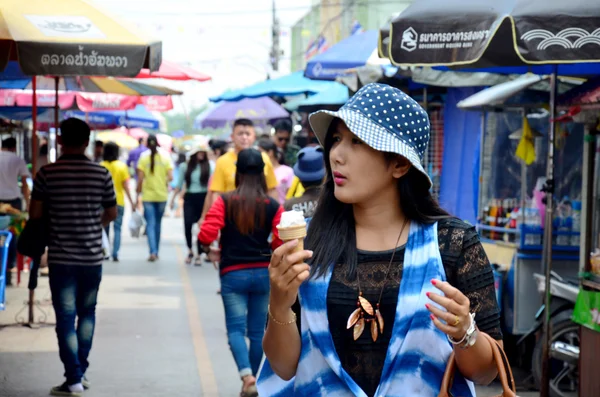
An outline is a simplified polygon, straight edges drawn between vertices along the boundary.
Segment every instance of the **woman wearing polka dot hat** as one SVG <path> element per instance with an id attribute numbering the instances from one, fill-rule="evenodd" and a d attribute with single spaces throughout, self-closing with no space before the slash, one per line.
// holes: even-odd
<path id="1" fill-rule="evenodd" d="M 492 270 L 474 228 L 446 213 L 430 194 L 431 182 L 421 163 L 429 141 L 430 126 L 427 114 L 418 103 L 398 89 L 383 84 L 369 84 L 357 92 L 338 112 L 320 111 L 310 115 L 310 123 L 324 149 L 327 174 L 317 208 L 309 228 L 304 251 L 294 252 L 294 242 L 288 242 L 273 252 L 270 268 L 271 292 L 268 324 L 263 345 L 267 357 L 259 378 L 259 394 L 271 396 L 438 396 L 449 356 L 454 351 L 458 367 L 452 387 L 452 395 L 475 396 L 473 382 L 487 384 L 498 374 L 492 355 L 491 342 L 483 333 L 502 341 Z"/>

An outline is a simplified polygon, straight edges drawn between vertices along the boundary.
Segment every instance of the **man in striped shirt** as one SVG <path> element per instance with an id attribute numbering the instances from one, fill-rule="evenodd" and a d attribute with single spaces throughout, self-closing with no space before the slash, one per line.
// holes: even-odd
<path id="1" fill-rule="evenodd" d="M 87 158 L 84 153 L 89 143 L 90 129 L 86 122 L 73 118 L 61 122 L 58 140 L 62 147 L 62 156 L 54 163 L 41 168 L 35 178 L 29 215 L 33 219 L 46 217 L 49 231 L 48 250 L 49 278 L 53 304 L 56 315 L 56 331 L 58 339 L 60 358 L 64 365 L 66 381 L 50 391 L 52 396 L 80 396 L 89 385 L 85 377 L 95 324 L 95 309 L 102 272 L 103 253 L 102 238 L 102 229 L 117 217 L 116 199 L 111 176 L 107 169 Z M 75 317 L 79 320 L 75 328 Z"/>

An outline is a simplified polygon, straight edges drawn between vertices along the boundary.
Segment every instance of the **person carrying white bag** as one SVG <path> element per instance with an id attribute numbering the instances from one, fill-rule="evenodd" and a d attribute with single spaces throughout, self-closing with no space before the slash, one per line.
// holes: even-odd
<path id="1" fill-rule="evenodd" d="M 131 216 L 128 226 L 132 237 L 137 238 L 139 238 L 142 226 L 144 225 L 144 221 L 142 216 L 139 212 L 135 211 L 134 211 Z"/>

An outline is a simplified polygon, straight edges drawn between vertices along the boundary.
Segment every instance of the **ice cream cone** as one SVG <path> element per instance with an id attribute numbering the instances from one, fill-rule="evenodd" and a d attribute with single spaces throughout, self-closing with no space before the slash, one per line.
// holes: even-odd
<path id="1" fill-rule="evenodd" d="M 306 236 L 306 223 L 301 225 L 296 225 L 292 226 L 284 227 L 277 226 L 279 232 L 279 236 L 282 241 L 285 242 L 298 239 L 298 243 L 292 252 L 296 252 L 304 250 L 304 239 Z"/>

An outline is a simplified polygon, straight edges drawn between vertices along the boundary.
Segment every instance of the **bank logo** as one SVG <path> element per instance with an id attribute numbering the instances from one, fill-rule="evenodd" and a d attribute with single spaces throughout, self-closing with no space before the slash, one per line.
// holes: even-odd
<path id="1" fill-rule="evenodd" d="M 414 51 L 417 47 L 418 38 L 418 34 L 414 28 L 410 27 L 404 31 L 402 35 L 401 48 L 406 51 L 410 52 Z"/>

